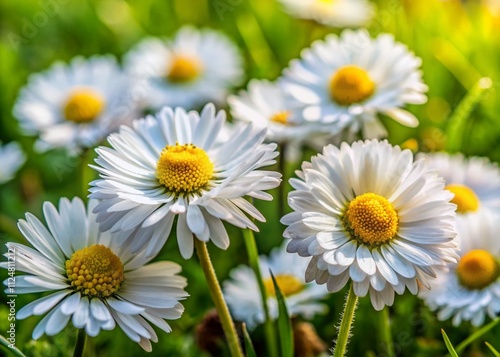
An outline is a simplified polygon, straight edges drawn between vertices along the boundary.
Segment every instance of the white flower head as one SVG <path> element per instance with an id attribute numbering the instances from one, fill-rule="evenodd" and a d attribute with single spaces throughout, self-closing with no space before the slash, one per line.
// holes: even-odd
<path id="1" fill-rule="evenodd" d="M 4 145 L 0 142 L 0 161 L 2 164 L 0 171 L 0 184 L 10 181 L 26 160 L 26 157 L 22 150 L 20 146 L 17 142 L 12 142 L 8 144 Z"/>
<path id="2" fill-rule="evenodd" d="M 490 162 L 487 158 L 475 157 L 466 158 L 461 154 L 434 153 L 430 154 L 422 154 L 421 157 L 426 157 L 429 162 L 429 166 L 437 171 L 439 175 L 445 179 L 446 189 L 450 191 L 455 195 L 451 201 L 457 205 L 457 213 L 461 215 L 471 213 L 476 213 L 482 208 L 493 210 L 500 214 L 500 169 L 496 163 Z"/>
<path id="3" fill-rule="evenodd" d="M 484 322 L 486 315 L 494 319 L 500 314 L 500 241 L 498 237 L 499 215 L 488 210 L 484 210 L 477 214 L 466 215 L 457 220 L 457 236 L 460 247 L 460 259 L 458 264 L 450 264 L 449 270 L 439 275 L 437 279 L 431 282 L 431 289 L 427 291 L 422 291 L 420 295 L 432 310 L 438 310 L 438 319 L 445 320 L 452 317 L 452 322 L 456 327 L 465 321 L 469 321 L 475 326 L 481 326 Z"/>
<path id="4" fill-rule="evenodd" d="M 264 283 L 268 296 L 268 307 L 271 318 L 276 319 L 278 315 L 278 305 L 273 282 L 269 271 L 272 271 L 277 283 L 284 295 L 288 311 L 291 316 L 300 315 L 308 319 L 312 318 L 315 314 L 326 312 L 326 305 L 317 302 L 328 294 L 326 287 L 311 283 L 306 283 L 304 277 L 308 263 L 308 259 L 297 255 L 288 253 L 284 245 L 273 250 L 269 257 L 259 256 L 259 263 Z M 250 330 L 265 321 L 265 317 L 258 282 L 254 272 L 249 266 L 241 265 L 230 273 L 231 279 L 224 282 L 224 296 L 234 318 L 245 323 Z"/>
<path id="5" fill-rule="evenodd" d="M 418 125 L 418 120 L 409 112 L 400 108 L 406 104 L 421 104 L 427 101 L 425 94 L 427 87 L 422 81 L 422 74 L 420 70 L 421 60 L 408 51 L 405 45 L 395 42 L 392 35 L 383 34 L 372 40 L 365 30 L 354 31 L 344 30 L 340 36 L 330 35 L 323 41 L 315 41 L 310 48 L 303 50 L 301 59 L 292 61 L 289 68 L 284 73 L 284 89 L 289 97 L 289 107 L 293 109 L 295 115 L 309 121 L 322 123 L 330 133 L 336 134 L 347 128 L 353 132 L 362 131 L 363 138 L 380 138 L 387 134 L 385 129 L 376 116 L 380 113 L 385 114 L 404 125 L 414 127 Z"/>
<path id="6" fill-rule="evenodd" d="M 137 111 L 136 104 L 131 95 L 132 85 L 128 78 L 121 70 L 113 56 L 95 56 L 88 59 L 76 57 L 69 64 L 57 63 L 45 72 L 31 76 L 27 84 L 22 90 L 14 108 L 14 116 L 18 118 L 25 135 L 39 135 L 39 139 L 35 145 L 35 149 L 41 152 L 55 148 L 66 148 L 71 154 L 78 153 L 81 149 L 93 147 L 98 144 L 111 132 L 115 131 L 120 125 L 129 124 L 136 115 Z"/>
<path id="7" fill-rule="evenodd" d="M 208 29 L 199 30 L 190 26 L 183 26 L 172 41 L 165 41 L 155 38 L 146 39 L 140 43 L 128 53 L 125 59 L 125 65 L 127 70 L 135 79 L 144 83 L 147 90 L 147 104 L 156 110 L 164 106 L 180 106 L 191 109 L 210 101 L 221 102 L 225 99 L 230 88 L 241 83 L 243 76 L 243 61 L 236 46 L 224 35 L 216 31 Z"/>
<path id="8" fill-rule="evenodd" d="M 15 294 L 46 292 L 51 293 L 26 305 L 17 312 L 16 319 L 22 319 L 34 315 L 45 315 L 35 328 L 32 335 L 33 339 L 38 339 L 44 334 L 51 336 L 57 334 L 64 329 L 70 320 L 76 328 L 84 329 L 87 335 L 96 336 L 103 330 L 113 330 L 117 324 L 129 338 L 138 343 L 147 351 L 151 351 L 151 341 L 158 342 L 157 335 L 150 323 L 167 332 L 172 331 L 165 319 L 178 319 L 185 309 L 179 302 L 189 295 L 184 291 L 186 279 L 178 275 L 181 269 L 178 264 L 165 261 L 144 265 L 151 260 L 143 251 L 134 255 L 111 233 L 100 233 L 92 210 L 96 202 L 91 201 L 86 209 L 81 199 L 75 198 L 71 201 L 63 197 L 59 202 L 59 210 L 51 203 L 45 202 L 43 208 L 46 226 L 31 213 L 26 213 L 26 220 L 20 220 L 18 226 L 21 232 L 34 248 L 16 243 L 7 243 L 9 251 L 4 256 L 14 255 L 16 271 L 28 273 L 16 276 Z M 2 262 L 0 267 L 9 269 L 9 262 Z M 3 284 L 9 286 L 8 278 Z"/>
<path id="9" fill-rule="evenodd" d="M 119 231 L 123 238 L 133 241 L 131 247 L 133 251 L 147 245 L 149 254 L 153 254 L 162 247 L 170 232 L 175 217 L 177 217 L 177 238 L 182 257 L 189 258 L 193 254 L 193 239 L 210 240 L 219 248 L 226 249 L 229 245 L 229 238 L 222 222 L 224 220 L 238 227 L 259 230 L 246 214 L 262 222 L 266 219 L 244 196 L 271 201 L 272 196 L 264 191 L 279 186 L 281 174 L 258 169 L 274 163 L 277 155 L 276 144 L 262 144 L 265 136 L 265 130 L 254 132 L 251 125 L 240 126 L 234 129 L 229 140 L 222 142 L 219 137 L 224 134 L 221 130 L 226 120 L 224 111 L 215 112 L 215 107 L 208 103 L 199 115 L 196 111 L 187 112 L 181 108 L 172 109 L 167 106 L 155 116 L 149 116 L 144 119 L 134 121 L 133 128 L 122 127 L 119 133 L 111 134 L 108 140 L 112 148 L 101 147 L 96 150 L 99 154 L 95 168 L 103 179 L 93 182 L 90 197 L 101 200 L 95 209 L 102 230 Z"/>
<path id="10" fill-rule="evenodd" d="M 280 0 L 286 11 L 297 18 L 313 20 L 325 25 L 335 27 L 360 27 L 368 24 L 375 14 L 374 7 L 369 1 L 365 0 Z"/>
<path id="11" fill-rule="evenodd" d="M 433 171 L 429 170 L 425 160 L 414 161 L 410 150 L 402 150 L 397 146 L 393 147 L 386 141 L 357 141 L 350 146 L 344 142 L 339 148 L 330 145 L 324 148 L 323 153 L 302 164 L 302 171 L 297 171 L 298 179 L 291 179 L 290 183 L 294 189 L 288 196 L 289 205 L 295 211 L 284 216 L 280 222 L 288 226 L 283 237 L 291 239 L 286 249 L 305 257 L 311 257 L 306 273 L 306 281 L 314 280 L 319 284 L 326 283 L 329 291 L 336 292 L 343 288 L 351 279 L 356 296 L 365 296 L 369 291 L 372 304 L 377 311 L 394 302 L 394 292 L 402 294 L 407 287 L 413 295 L 418 292 L 417 280 L 425 287 L 429 286 L 428 280 L 436 277 L 436 269 L 457 259 L 454 224 L 455 205 L 450 203 L 452 194 L 444 189 L 444 181 Z"/>

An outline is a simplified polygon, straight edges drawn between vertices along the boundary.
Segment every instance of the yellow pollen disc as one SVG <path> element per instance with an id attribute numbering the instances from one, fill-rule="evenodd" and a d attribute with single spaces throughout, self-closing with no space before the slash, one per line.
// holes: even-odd
<path id="1" fill-rule="evenodd" d="M 379 245 L 388 242 L 396 235 L 398 228 L 398 215 L 391 203 L 385 198 L 379 195 L 372 193 L 366 193 L 358 196 L 349 203 L 348 208 L 343 217 L 344 226 L 350 234 L 352 238 L 369 245 Z"/>
<path id="2" fill-rule="evenodd" d="M 86 123 L 91 122 L 97 118 L 102 112 L 105 106 L 105 102 L 102 96 L 96 92 L 90 89 L 77 89 L 70 95 L 64 105 L 63 112 L 66 120 L 78 123 Z"/>
<path id="3" fill-rule="evenodd" d="M 199 60 L 193 57 L 181 55 L 178 55 L 173 57 L 170 67 L 168 71 L 167 77 L 171 82 L 180 83 L 189 82 L 193 80 L 198 77 L 202 70 L 202 66 Z"/>
<path id="4" fill-rule="evenodd" d="M 282 292 L 284 296 L 290 296 L 299 292 L 305 288 L 304 284 L 297 278 L 295 276 L 283 274 L 284 275 L 279 275 L 275 276 L 276 282 Z M 269 279 L 264 280 L 264 285 L 267 292 L 269 296 L 276 296 L 276 292 L 274 286 L 272 278 L 267 278 Z"/>
<path id="5" fill-rule="evenodd" d="M 470 251 L 463 256 L 458 263 L 457 270 L 458 279 L 462 285 L 471 290 L 484 288 L 489 285 L 497 279 L 499 275 L 499 266 L 493 255 L 487 251 L 478 249 Z"/>
<path id="6" fill-rule="evenodd" d="M 92 297 L 97 297 L 101 298 L 110 296 L 119 290 L 124 280 L 124 271 L 123 266 L 120 260 L 109 248 L 102 245 L 93 245 L 76 251 L 66 262 L 66 272 L 69 280 L 74 288 L 82 294 Z"/>
<path id="7" fill-rule="evenodd" d="M 191 144 L 179 145 L 178 143 L 174 146 L 167 146 L 163 149 L 159 161 L 158 159 L 156 174 L 159 181 L 162 184 L 171 192 L 180 193 L 189 193 L 194 192 L 204 187 L 213 176 L 213 164 L 204 150 Z"/>
<path id="8" fill-rule="evenodd" d="M 271 122 L 275 122 L 283 125 L 287 125 L 288 123 L 288 119 L 290 115 L 290 112 L 286 111 L 282 111 L 273 115 L 271 119 Z"/>
<path id="9" fill-rule="evenodd" d="M 354 65 L 347 65 L 338 69 L 330 79 L 330 93 L 331 97 L 337 104 L 345 106 L 361 102 L 369 98 L 374 92 L 375 88 L 375 84 L 370 77 L 366 70 Z"/>
<path id="10" fill-rule="evenodd" d="M 457 205 L 456 212 L 461 213 L 474 212 L 478 210 L 479 206 L 479 200 L 473 190 L 468 187 L 464 185 L 456 184 L 450 184 L 445 187 L 445 189 L 451 192 L 455 195 L 451 202 Z"/>

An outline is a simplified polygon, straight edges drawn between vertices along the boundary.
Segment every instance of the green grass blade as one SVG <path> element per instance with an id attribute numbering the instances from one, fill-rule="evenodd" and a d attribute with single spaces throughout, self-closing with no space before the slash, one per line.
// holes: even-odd
<path id="1" fill-rule="evenodd" d="M 270 271 L 274 286 L 276 294 L 278 305 L 279 316 L 278 317 L 278 332 L 280 340 L 281 348 L 281 357 L 294 357 L 293 333 L 291 321 L 289 317 L 284 297 L 276 281 L 272 271 Z"/>
<path id="2" fill-rule="evenodd" d="M 441 330 L 445 344 L 449 352 L 452 357 L 458 357 L 458 355 L 449 339 L 447 335 L 443 329 L 441 329 Z"/>
<path id="3" fill-rule="evenodd" d="M 256 353 L 253 346 L 251 339 L 245 324 L 243 322 L 242 326 L 243 334 L 244 338 L 245 346 L 246 357 L 257 357 Z"/>
<path id="4" fill-rule="evenodd" d="M 13 347 L 9 347 L 10 343 L 3 335 L 0 335 L 0 346 L 2 346 L 4 350 L 8 353 L 10 352 L 10 355 L 18 357 L 26 357 L 17 347 L 11 348 Z"/>
<path id="5" fill-rule="evenodd" d="M 458 345 L 456 349 L 458 353 L 462 353 L 468 345 L 469 345 L 477 339 L 486 333 L 494 327 L 499 323 L 500 323 L 500 318 L 497 318 L 488 324 L 479 329 Z"/>
<path id="6" fill-rule="evenodd" d="M 485 343 L 486 345 L 491 351 L 495 356 L 496 357 L 500 357 L 500 352 L 497 351 L 490 343 L 486 342 Z"/>

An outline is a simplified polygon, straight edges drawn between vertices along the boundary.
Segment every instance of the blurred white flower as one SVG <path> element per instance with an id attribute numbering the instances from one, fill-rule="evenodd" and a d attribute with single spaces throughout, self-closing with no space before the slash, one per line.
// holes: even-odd
<path id="1" fill-rule="evenodd" d="M 404 125 L 414 127 L 418 125 L 418 119 L 407 111 L 400 108 L 406 104 L 421 104 L 426 102 L 427 98 L 425 94 L 427 87 L 422 81 L 422 74 L 420 70 L 421 60 L 410 52 L 405 45 L 395 42 L 392 35 L 383 34 L 372 40 L 365 30 L 354 31 L 344 30 L 340 37 L 330 35 L 323 41 L 315 41 L 310 48 L 302 51 L 301 59 L 291 61 L 289 68 L 285 70 L 283 79 L 284 83 L 283 87 L 288 96 L 287 106 L 292 110 L 294 115 L 307 121 L 323 124 L 326 131 L 336 135 L 346 128 L 353 132 L 362 132 L 363 138 L 379 138 L 387 135 L 386 131 L 378 118 L 379 113 L 385 114 Z"/>
<path id="2" fill-rule="evenodd" d="M 68 64 L 56 63 L 47 71 L 30 76 L 28 83 L 21 91 L 14 108 L 14 116 L 20 120 L 21 127 L 26 135 L 39 135 L 39 139 L 34 146 L 36 150 L 41 152 L 55 148 L 66 148 L 71 154 L 78 153 L 81 149 L 90 148 L 98 144 L 110 133 L 123 124 L 128 125 L 137 114 L 135 101 L 131 97 L 132 85 L 128 78 L 121 70 L 113 56 L 95 56 L 88 59 L 76 57 Z"/>
<path id="3" fill-rule="evenodd" d="M 255 132 L 250 125 L 236 127 L 227 141 L 222 142 L 221 136 L 228 136 L 221 128 L 226 124 L 225 112 L 221 111 L 216 114 L 214 104 L 207 104 L 200 114 L 194 111 L 188 112 L 181 108 L 172 109 L 167 107 L 156 115 L 134 121 L 133 128 L 124 127 L 108 138 L 111 148 L 103 147 L 98 148 L 97 166 L 91 166 L 99 172 L 102 179 L 93 182 L 90 197 L 100 200 L 94 211 L 98 214 L 100 229 L 118 233 L 134 253 L 147 244 L 148 254 L 155 254 L 164 244 L 172 229 L 173 221 L 177 217 L 177 236 L 180 252 L 185 259 L 193 254 L 194 239 L 205 241 L 211 240 L 218 248 L 227 249 L 230 243 L 229 237 L 223 225 L 222 219 L 241 228 L 259 229 L 246 214 L 259 221 L 266 219 L 244 196 L 271 201 L 272 196 L 264 191 L 279 186 L 281 174 L 258 169 L 275 163 L 276 144 L 262 144 L 266 130 Z"/>
<path id="4" fill-rule="evenodd" d="M 182 268 L 176 263 L 162 261 L 146 265 L 150 260 L 143 251 L 133 256 L 128 247 L 110 233 L 100 233 L 92 210 L 97 202 L 91 200 L 87 209 L 79 197 L 71 200 L 64 198 L 59 201 L 59 211 L 49 202 L 44 203 L 43 209 L 47 227 L 31 213 L 26 213 L 26 220 L 19 220 L 18 228 L 35 249 L 13 242 L 7 244 L 9 251 L 15 253 L 16 271 L 28 273 L 16 276 L 15 294 L 46 292 L 51 293 L 26 305 L 17 312 L 16 319 L 22 319 L 34 315 L 45 315 L 34 329 L 32 336 L 36 340 L 44 334 L 51 336 L 63 330 L 70 320 L 76 328 L 85 330 L 87 335 L 96 336 L 103 330 L 112 330 L 117 323 L 127 336 L 147 351 L 151 351 L 151 341 L 158 342 L 158 337 L 150 322 L 166 332 L 172 331 L 165 319 L 178 319 L 185 309 L 179 302 L 189 296 L 184 290 L 186 279 L 178 275 Z M 9 262 L 1 262 L 0 267 L 9 269 Z M 3 283 L 9 285 L 8 278 Z"/>
<path id="5" fill-rule="evenodd" d="M 268 296 L 268 307 L 271 318 L 276 319 L 278 315 L 278 306 L 273 282 L 269 271 L 271 270 L 280 289 L 284 294 L 288 311 L 291 316 L 300 315 L 308 319 L 312 318 L 316 313 L 324 313 L 327 309 L 326 305 L 321 304 L 317 301 L 329 294 L 325 287 L 312 283 L 306 283 L 304 278 L 309 259 L 288 253 L 284 245 L 273 250 L 268 258 L 264 256 L 258 257 L 263 280 Z M 252 329 L 265 321 L 265 317 L 258 283 L 255 273 L 249 266 L 241 265 L 230 272 L 231 279 L 224 282 L 223 287 L 225 299 L 231 311 L 232 316 L 237 320 L 245 322 L 248 328 Z"/>
<path id="6" fill-rule="evenodd" d="M 327 26 L 338 27 L 362 27 L 368 24 L 375 14 L 374 6 L 368 0 L 280 0 L 286 11 L 297 18 L 306 19 L 311 19 Z"/>
<path id="7" fill-rule="evenodd" d="M 432 310 L 438 310 L 438 319 L 443 320 L 453 317 L 452 322 L 456 327 L 465 321 L 469 321 L 475 326 L 481 326 L 484 322 L 486 315 L 494 319 L 500 314 L 500 240 L 498 239 L 499 215 L 486 210 L 478 214 L 463 216 L 457 223 L 458 240 L 460 247 L 460 259 L 458 264 L 450 264 L 448 271 L 440 274 L 437 279 L 431 282 L 431 289 L 427 291 L 422 291 L 420 295 Z"/>
<path id="8" fill-rule="evenodd" d="M 1 164 L 0 175 L 0 184 L 10 181 L 26 160 L 26 157 L 22 150 L 20 146 L 17 142 L 13 142 L 3 145 L 0 141 L 0 160 Z"/>
<path id="9" fill-rule="evenodd" d="M 314 280 L 319 284 L 326 283 L 329 291 L 336 292 L 342 289 L 351 279 L 356 296 L 364 296 L 369 292 L 372 304 L 376 310 L 380 310 L 386 305 L 392 305 L 395 293 L 402 294 L 407 287 L 413 295 L 418 293 L 417 282 L 429 288 L 429 280 L 436 277 L 436 270 L 449 262 L 457 262 L 454 224 L 455 205 L 450 203 L 451 193 L 444 189 L 444 181 L 428 168 L 425 159 L 414 162 L 411 151 L 392 146 L 386 141 L 380 142 L 373 140 L 355 142 L 350 146 L 344 143 L 338 148 L 331 145 L 324 148 L 322 153 L 303 163 L 298 179 L 291 179 L 290 183 L 295 190 L 289 193 L 288 200 L 290 207 L 295 211 L 284 216 L 280 222 L 288 226 L 283 237 L 291 239 L 286 249 L 305 257 L 311 257 L 306 273 L 306 281 Z"/>
<path id="10" fill-rule="evenodd" d="M 225 99 L 230 88 L 241 83 L 243 76 L 243 61 L 236 46 L 224 35 L 216 31 L 208 29 L 199 30 L 190 26 L 185 26 L 180 29 L 173 40 L 167 42 L 152 37 L 141 42 L 125 56 L 125 65 L 129 74 L 145 85 L 147 96 L 145 100 L 147 105 L 157 110 L 164 106 L 181 106 L 187 109 L 193 109 L 209 101 L 220 103 Z"/>

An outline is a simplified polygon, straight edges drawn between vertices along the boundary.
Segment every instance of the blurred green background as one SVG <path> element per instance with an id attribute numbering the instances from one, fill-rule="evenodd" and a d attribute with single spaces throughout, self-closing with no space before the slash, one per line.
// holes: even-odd
<path id="1" fill-rule="evenodd" d="M 40 217 L 43 200 L 57 202 L 60 197 L 82 195 L 79 163 L 61 151 L 53 151 L 42 155 L 32 152 L 34 138 L 20 136 L 16 119 L 12 115 L 12 108 L 19 90 L 26 82 L 29 75 L 46 69 L 56 60 L 69 61 L 73 56 L 112 53 L 119 58 L 136 43 L 146 36 L 169 37 L 183 24 L 220 29 L 237 44 L 245 58 L 246 78 L 276 78 L 292 59 L 314 40 L 339 31 L 308 21 L 295 19 L 284 13 L 281 5 L 275 0 L 180 0 L 164 1 L 142 0 L 91 0 L 72 2 L 65 0 L 8 0 L 0 2 L 0 138 L 4 143 L 13 140 L 20 141 L 29 158 L 15 180 L 0 186 L 1 217 L 0 222 L 0 238 L 2 242 L 10 240 L 24 241 L 17 231 L 14 223 L 28 211 Z M 446 145 L 447 119 L 470 88 L 483 76 L 491 77 L 494 87 L 484 96 L 467 121 L 461 149 L 466 155 L 486 156 L 495 162 L 500 162 L 500 102 L 497 95 L 500 73 L 500 12 L 480 1 L 382 0 L 376 1 L 377 15 L 367 30 L 373 35 L 388 31 L 423 59 L 424 80 L 430 87 L 428 104 L 409 107 L 422 122 L 417 129 L 406 128 L 383 117 L 392 144 L 399 144 L 414 138 L 422 151 L 443 150 Z M 472 329 L 466 325 L 456 329 L 447 322 L 440 322 L 412 295 L 397 296 L 391 311 L 396 351 L 405 356 L 446 355 L 439 329 L 444 328 L 454 343 L 458 343 L 470 334 Z M 171 237 L 159 258 L 180 262 L 189 283 L 187 290 L 191 295 L 184 303 L 187 310 L 180 320 L 169 322 L 174 330 L 170 335 L 159 331 L 160 342 L 153 345 L 153 356 L 203 356 L 194 343 L 194 331 L 204 314 L 213 307 L 204 278 L 196 259 L 185 261 L 179 255 L 175 237 Z M 38 318 L 18 321 L 17 344 L 29 356 L 70 356 L 76 336 L 74 328 L 69 327 L 56 337 L 44 337 L 37 343 L 30 342 L 30 336 Z M 363 298 L 358 312 L 349 351 L 350 356 L 384 356 L 385 352 L 376 343 L 374 313 L 368 298 Z M 128 339 L 118 328 L 90 340 L 87 350 L 88 355 L 135 356 L 144 353 L 138 345 Z M 226 253 L 210 246 L 215 267 L 221 281 L 227 278 L 230 269 L 248 261 L 240 232 L 228 226 L 231 236 L 231 245 Z M 267 253 L 282 242 L 277 204 L 256 203 L 267 218 L 256 237 L 260 253 Z M 329 314 L 315 318 L 312 322 L 327 346 L 331 347 L 345 295 L 341 292 L 328 296 Z M 3 294 L 0 309 L 0 334 L 5 334 L 7 327 L 7 307 Z M 251 334 L 260 356 L 265 356 L 261 328 Z M 499 327 L 483 337 L 500 350 Z M 18 296 L 18 309 L 32 300 L 34 296 Z M 308 160 L 312 152 L 305 152 L 303 157 Z"/>

